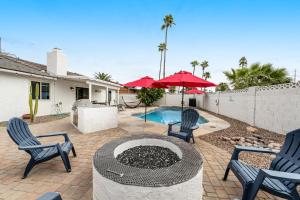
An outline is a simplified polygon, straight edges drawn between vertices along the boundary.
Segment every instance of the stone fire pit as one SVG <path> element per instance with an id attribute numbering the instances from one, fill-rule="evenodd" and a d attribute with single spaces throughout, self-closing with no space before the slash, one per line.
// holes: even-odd
<path id="1" fill-rule="evenodd" d="M 141 134 L 135 136 L 118 139 L 106 144 L 95 153 L 93 163 L 93 199 L 98 200 L 116 199 L 121 200 L 136 200 L 143 199 L 147 200 L 154 199 L 174 200 L 189 199 L 202 199 L 203 190 L 202 181 L 203 172 L 202 163 L 202 159 L 199 153 L 194 149 L 192 145 L 176 138 L 159 135 Z M 134 159 L 136 150 L 140 148 L 141 152 L 137 160 Z M 130 162 L 126 160 L 126 155 L 131 156 Z M 143 158 L 148 159 L 145 163 L 139 159 Z M 156 163 L 149 163 L 149 159 Z M 123 160 L 119 159 L 120 155 Z"/>

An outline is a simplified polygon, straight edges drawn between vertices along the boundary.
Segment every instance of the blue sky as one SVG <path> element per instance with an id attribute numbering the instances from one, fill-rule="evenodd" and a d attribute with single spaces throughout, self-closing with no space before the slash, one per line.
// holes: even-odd
<path id="1" fill-rule="evenodd" d="M 147 75 L 157 78 L 158 74 L 160 55 L 156 46 L 164 40 L 164 35 L 160 28 L 163 17 L 167 14 L 172 14 L 176 23 L 169 33 L 167 60 L 167 75 L 180 70 L 192 70 L 190 62 L 195 59 L 199 61 L 208 60 L 210 65 L 207 70 L 211 72 L 213 82 L 227 81 L 222 72 L 238 65 L 239 58 L 245 55 L 249 63 L 257 62 L 266 63 L 272 63 L 277 67 L 287 67 L 291 76 L 298 69 L 298 81 L 300 77 L 300 0 L 168 0 L 108 0 L 104 1 L 80 0 L 45 0 L 41 1 L 37 0 L 18 1 L 14 0 L 2 0 L 0 16 L 0 35 L 2 39 L 2 49 L 16 55 L 21 58 L 41 63 L 46 63 L 46 52 L 55 47 L 61 48 L 67 56 L 70 64 L 69 70 L 92 76 L 95 71 L 110 73 L 115 80 L 123 83 Z M 200 67 L 195 73 L 201 75 Z"/>

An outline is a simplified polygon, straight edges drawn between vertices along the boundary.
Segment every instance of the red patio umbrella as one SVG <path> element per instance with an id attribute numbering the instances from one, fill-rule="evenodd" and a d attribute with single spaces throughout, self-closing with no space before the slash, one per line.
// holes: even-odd
<path id="1" fill-rule="evenodd" d="M 165 78 L 159 80 L 154 84 L 163 84 L 169 86 L 182 86 L 182 110 L 183 112 L 183 108 L 184 100 L 183 102 L 184 96 L 184 88 L 187 87 L 208 87 L 217 86 L 217 85 L 211 82 L 205 80 L 196 76 L 192 75 L 192 73 L 185 71 L 180 71 L 178 72 Z"/>
<path id="2" fill-rule="evenodd" d="M 186 90 L 185 93 L 186 94 L 203 94 L 206 92 L 196 89 L 198 88 L 194 88 L 190 90 Z"/>
<path id="3" fill-rule="evenodd" d="M 128 87 L 134 87 L 151 88 L 168 88 L 164 85 L 160 84 L 151 77 L 147 76 L 146 76 L 144 77 L 143 77 L 137 80 L 123 84 L 123 86 Z M 146 119 L 147 107 L 145 103 L 145 116 L 144 114 L 145 121 L 146 123 Z M 157 84 L 154 85 L 154 83 L 158 83 Z"/>

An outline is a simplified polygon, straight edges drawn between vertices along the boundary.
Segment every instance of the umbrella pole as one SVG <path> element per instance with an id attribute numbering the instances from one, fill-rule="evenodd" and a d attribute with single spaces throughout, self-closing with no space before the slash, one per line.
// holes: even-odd
<path id="1" fill-rule="evenodd" d="M 182 107 L 182 111 L 183 113 L 184 100 L 184 87 L 182 87 L 182 103 L 181 101 Z"/>
<path id="2" fill-rule="evenodd" d="M 145 103 L 145 113 L 144 118 L 146 124 L 146 119 L 147 107 Z"/>

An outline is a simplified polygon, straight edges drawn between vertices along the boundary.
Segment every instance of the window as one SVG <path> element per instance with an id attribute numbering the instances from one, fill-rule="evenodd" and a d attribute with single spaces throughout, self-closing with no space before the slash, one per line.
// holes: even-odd
<path id="1" fill-rule="evenodd" d="M 76 87 L 76 100 L 85 99 L 89 99 L 89 89 L 87 88 Z"/>
<path id="2" fill-rule="evenodd" d="M 32 98 L 35 99 L 36 95 L 36 87 L 38 84 L 39 88 L 39 99 L 50 99 L 50 84 L 48 83 L 32 81 L 31 83 L 32 91 Z"/>

